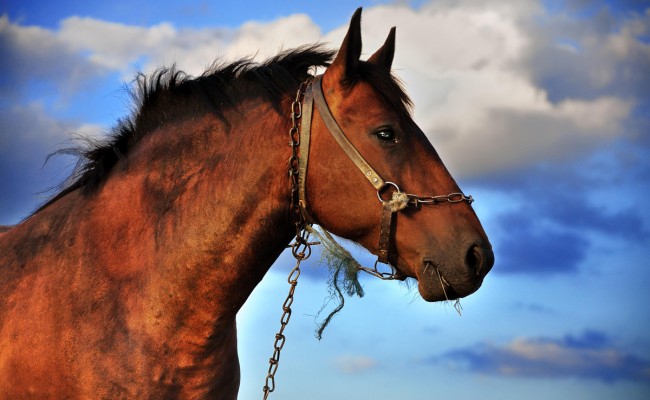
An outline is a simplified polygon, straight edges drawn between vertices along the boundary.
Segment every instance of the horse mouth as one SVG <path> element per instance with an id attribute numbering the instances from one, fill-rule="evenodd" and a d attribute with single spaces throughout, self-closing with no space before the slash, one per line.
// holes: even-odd
<path id="1" fill-rule="evenodd" d="M 451 274 L 446 272 L 447 269 L 438 265 L 430 260 L 425 260 L 422 272 L 418 278 L 418 287 L 420 294 L 424 300 L 430 302 L 456 300 L 467 296 L 478 290 L 482 283 L 482 279 L 478 279 L 470 276 L 458 277 L 457 274 Z"/>

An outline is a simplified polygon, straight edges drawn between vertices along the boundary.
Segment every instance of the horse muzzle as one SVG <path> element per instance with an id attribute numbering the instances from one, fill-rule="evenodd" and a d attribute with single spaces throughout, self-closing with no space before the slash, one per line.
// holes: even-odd
<path id="1" fill-rule="evenodd" d="M 467 296 L 477 291 L 480 287 L 485 277 L 494 264 L 494 256 L 491 246 L 479 243 L 469 245 L 462 262 L 454 262 L 436 257 L 423 257 L 417 278 L 419 291 L 423 299 L 431 302 L 449 300 L 453 300 Z"/>

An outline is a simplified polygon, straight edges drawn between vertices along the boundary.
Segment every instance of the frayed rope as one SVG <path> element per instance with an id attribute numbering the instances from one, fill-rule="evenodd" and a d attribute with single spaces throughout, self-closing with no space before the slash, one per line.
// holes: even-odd
<path id="1" fill-rule="evenodd" d="M 394 191 L 391 198 L 388 202 L 388 206 L 391 212 L 395 213 L 396 212 L 402 210 L 408 206 L 409 198 L 408 194 L 400 191 Z"/>
<path id="2" fill-rule="evenodd" d="M 345 302 L 345 298 L 343 292 L 349 297 L 356 295 L 359 297 L 364 297 L 364 291 L 358 280 L 358 276 L 361 266 L 351 254 L 351 253 L 340 245 L 329 232 L 319 226 L 317 228 L 311 225 L 306 226 L 307 231 L 317 237 L 323 247 L 321 258 L 321 262 L 325 262 L 329 270 L 328 290 L 329 296 L 316 316 L 317 319 L 325 309 L 329 302 L 333 300 L 337 302 L 335 307 L 322 322 L 317 323 L 317 328 L 315 334 L 318 340 L 322 340 L 322 334 L 331 321 L 333 317 L 343 309 Z M 397 212 L 407 207 L 409 202 L 409 198 L 408 194 L 396 190 L 386 204 L 393 213 Z"/>
<path id="3" fill-rule="evenodd" d="M 364 292 L 358 280 L 358 274 L 360 265 L 352 255 L 336 241 L 332 235 L 321 227 L 316 228 L 308 225 L 307 228 L 308 232 L 316 236 L 323 246 L 321 260 L 325 262 L 329 269 L 330 277 L 328 282 L 329 288 L 329 297 L 317 315 L 317 318 L 323 312 L 329 301 L 333 300 L 337 301 L 337 305 L 327 316 L 323 321 L 317 324 L 317 328 L 315 334 L 318 340 L 322 339 L 322 333 L 329 324 L 334 316 L 340 312 L 344 306 L 345 300 L 343 292 L 349 296 L 356 295 L 363 298 Z"/>

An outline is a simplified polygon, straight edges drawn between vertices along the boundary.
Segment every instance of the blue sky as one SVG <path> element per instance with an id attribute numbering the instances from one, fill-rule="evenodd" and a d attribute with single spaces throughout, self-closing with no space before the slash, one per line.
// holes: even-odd
<path id="1" fill-rule="evenodd" d="M 257 53 L 260 59 L 282 49 L 320 40 L 337 48 L 354 8 L 363 4 L 364 56 L 381 44 L 391 26 L 397 25 L 397 51 L 394 65 L 416 105 L 415 117 L 463 188 L 477 199 L 474 206 L 495 248 L 496 264 L 480 291 L 462 301 L 464 312 L 460 318 L 449 303 L 424 303 L 413 288 L 362 276 L 366 297 L 349 299 L 320 342 L 314 338 L 315 317 L 327 297 L 327 275 L 315 255 L 301 278 L 273 398 L 284 399 L 378 398 L 430 399 L 451 396 L 460 399 L 646 399 L 650 397 L 650 312 L 647 305 L 650 280 L 650 210 L 645 197 L 650 191 L 650 12 L 641 1 L 475 1 L 273 2 L 174 2 L 160 1 L 62 2 L 0 0 L 0 224 L 16 224 L 48 196 L 46 190 L 64 181 L 75 160 L 56 156 L 43 166 L 48 154 L 64 146 L 74 132 L 99 137 L 131 109 L 126 87 L 136 72 L 174 63 L 195 75 L 217 58 L 231 59 Z M 241 399 L 259 397 L 280 315 L 291 257 L 284 253 L 245 305 L 238 318 L 242 375 Z M 350 245 L 361 262 L 371 264 L 371 255 Z"/>

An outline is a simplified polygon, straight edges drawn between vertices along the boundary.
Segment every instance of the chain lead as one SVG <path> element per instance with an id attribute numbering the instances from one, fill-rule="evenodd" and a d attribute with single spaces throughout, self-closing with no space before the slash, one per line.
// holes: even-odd
<path id="1" fill-rule="evenodd" d="M 263 399 L 266 400 L 271 392 L 275 391 L 275 375 L 278 369 L 281 351 L 286 341 L 284 331 L 290 319 L 292 311 L 291 307 L 294 298 L 294 294 L 300 274 L 300 263 L 311 255 L 311 246 L 318 243 L 308 241 L 309 234 L 306 230 L 306 224 L 298 202 L 299 181 L 299 165 L 298 150 L 300 145 L 299 122 L 302 115 L 302 99 L 310 81 L 302 82 L 297 92 L 295 100 L 291 106 L 291 119 L 292 125 L 289 131 L 292 154 L 289 160 L 289 175 L 291 183 L 291 216 L 295 226 L 296 232 L 295 240 L 290 246 L 292 250 L 292 254 L 296 260 L 296 264 L 288 276 L 288 282 L 290 286 L 289 292 L 282 306 L 283 313 L 280 320 L 280 328 L 275 337 L 273 356 L 269 359 L 269 367 L 263 391 Z"/>

